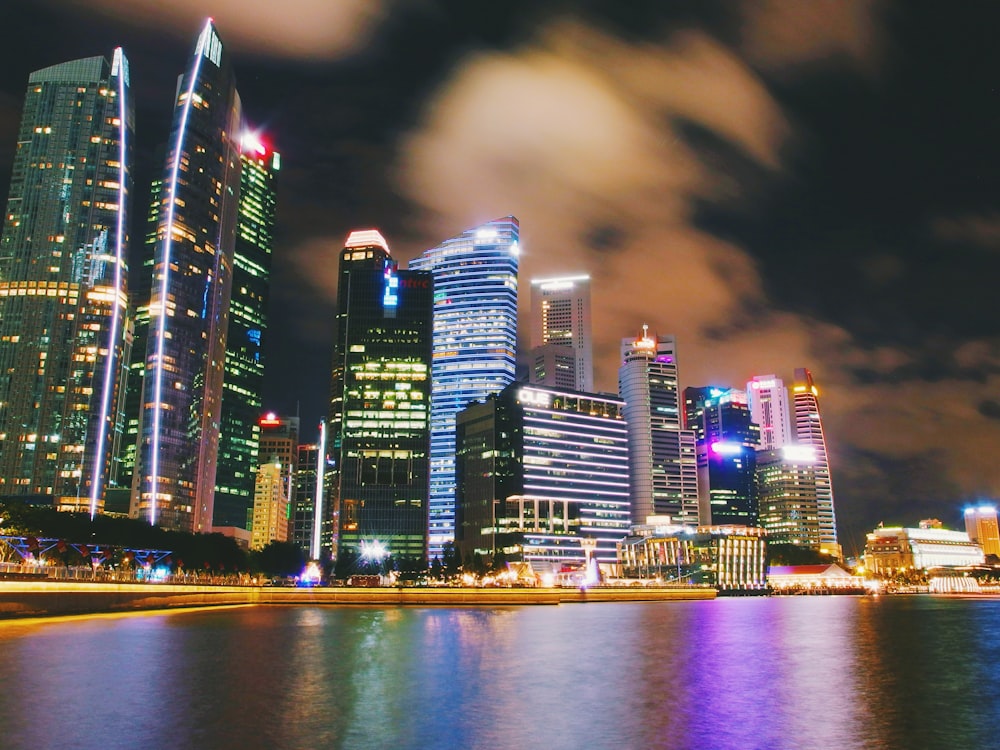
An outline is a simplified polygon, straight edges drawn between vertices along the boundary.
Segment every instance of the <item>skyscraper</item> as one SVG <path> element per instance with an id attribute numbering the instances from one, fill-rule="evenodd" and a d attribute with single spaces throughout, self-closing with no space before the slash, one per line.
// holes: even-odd
<path id="1" fill-rule="evenodd" d="M 772 374 L 763 376 L 754 376 L 747 384 L 747 394 L 753 422 L 759 425 L 761 434 L 759 449 L 764 450 L 775 450 L 795 441 L 791 425 L 787 391 L 782 380 Z"/>
<path id="2" fill-rule="evenodd" d="M 132 101 L 129 91 L 128 63 L 121 49 L 116 49 L 110 61 L 102 56 L 75 60 L 33 72 L 29 77 L 0 244 L 0 495 L 44 495 L 64 509 L 101 511 L 120 426 L 118 411 L 127 342 L 127 229 L 131 184 Z"/>
<path id="3" fill-rule="evenodd" d="M 558 572 L 561 564 L 585 562 L 585 539 L 594 544 L 593 558 L 607 566 L 616 563 L 616 546 L 628 533 L 630 520 L 628 438 L 621 399 L 612 396 L 515 383 L 483 402 L 470 405 L 457 416 L 457 476 L 460 480 L 457 538 L 461 553 L 495 554 L 502 550 L 507 558 L 531 562 L 538 572 Z"/>
<path id="4" fill-rule="evenodd" d="M 130 514 L 166 527 L 189 531 L 208 531 L 212 525 L 220 418 L 241 169 L 239 141 L 241 108 L 228 56 L 211 21 L 203 27 L 186 72 L 179 79 L 158 207 L 144 375 L 140 438 Z"/>
<path id="5" fill-rule="evenodd" d="M 770 544 L 792 544 L 819 551 L 824 549 L 821 527 L 817 507 L 815 453 L 812 447 L 789 444 L 781 448 L 757 451 L 757 477 L 759 492 L 759 525 L 767 530 Z"/>
<path id="6" fill-rule="evenodd" d="M 255 468 L 270 458 L 262 455 L 258 463 L 259 415 L 261 410 L 264 375 L 263 351 L 267 333 L 272 241 L 276 207 L 276 179 L 280 164 L 280 154 L 270 150 L 256 134 L 246 131 L 241 136 L 241 175 L 233 276 L 226 349 L 213 522 L 215 526 L 244 525 L 248 508 L 252 507 Z"/>
<path id="7" fill-rule="evenodd" d="M 252 515 L 250 550 L 261 550 L 270 543 L 287 541 L 289 534 L 289 501 L 284 476 L 283 466 L 277 461 L 262 464 L 257 468 Z"/>
<path id="8" fill-rule="evenodd" d="M 682 428 L 676 343 L 673 336 L 657 337 L 649 335 L 648 326 L 643 326 L 643 334 L 636 339 L 628 338 L 621 340 L 622 365 L 619 370 L 619 392 L 625 403 L 624 413 L 627 420 L 630 464 L 630 495 L 633 524 L 644 524 L 650 515 L 668 515 L 676 525 L 698 526 L 699 520 L 695 432 Z"/>
<path id="9" fill-rule="evenodd" d="M 966 531 L 970 539 L 981 546 L 986 555 L 1000 556 L 1000 527 L 996 507 L 987 503 L 964 509 L 964 518 Z"/>
<path id="10" fill-rule="evenodd" d="M 695 432 L 699 473 L 698 482 L 701 525 L 737 525 L 756 526 L 758 521 L 758 501 L 755 478 L 756 464 L 756 447 L 760 440 L 760 428 L 751 419 L 745 391 L 714 387 L 684 388 L 685 408 L 685 426 Z"/>
<path id="11" fill-rule="evenodd" d="M 518 282 L 519 224 L 515 217 L 507 216 L 468 230 L 425 252 L 409 264 L 410 269 L 432 272 L 434 280 L 433 365 L 432 370 L 429 555 L 440 556 L 444 544 L 455 539 L 455 421 L 457 413 L 467 405 L 499 391 L 514 380 L 516 361 Z"/>
<path id="12" fill-rule="evenodd" d="M 814 471 L 816 486 L 817 515 L 819 526 L 820 542 L 823 548 L 832 550 L 835 556 L 840 557 L 835 516 L 834 499 L 829 462 L 819 405 L 818 391 L 810 371 L 804 368 L 795 369 L 792 393 L 796 442 L 801 446 L 807 446 L 812 449 L 814 456 Z"/>
<path id="13" fill-rule="evenodd" d="M 590 291 L 590 277 L 585 275 L 535 280 L 531 284 L 531 338 L 533 349 L 529 377 L 532 383 L 568 388 L 583 392 L 593 392 L 593 368 Z"/>
<path id="14" fill-rule="evenodd" d="M 430 429 L 432 309 L 434 289 L 431 274 L 423 271 L 398 271 L 383 237 L 375 229 L 351 233 L 340 255 L 337 320 L 334 348 L 330 415 L 337 501 L 339 505 L 339 556 L 361 553 L 370 544 L 397 556 L 420 559 L 426 555 L 427 511 Z"/>

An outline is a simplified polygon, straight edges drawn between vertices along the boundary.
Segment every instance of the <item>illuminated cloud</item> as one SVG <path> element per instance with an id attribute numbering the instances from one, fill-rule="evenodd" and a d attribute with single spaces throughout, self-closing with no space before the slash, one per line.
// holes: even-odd
<path id="1" fill-rule="evenodd" d="M 810 0 L 803 2 L 784 0 L 746 0 L 739 5 L 743 13 L 742 48 L 753 65 L 782 76 L 800 76 L 815 64 L 846 62 L 868 71 L 874 70 L 883 55 L 877 19 L 882 3 L 875 0 Z"/>
<path id="2" fill-rule="evenodd" d="M 592 273 L 598 388 L 615 391 L 619 341 L 647 323 L 658 333 L 678 335 L 683 384 L 741 384 L 751 374 L 777 372 L 790 379 L 795 367 L 809 366 L 819 380 L 833 456 L 844 461 L 834 472 L 842 518 L 861 526 L 882 515 L 911 523 L 923 507 L 979 493 L 1000 494 L 1000 471 L 978 446 L 996 434 L 996 423 L 981 406 L 996 393 L 996 382 L 918 379 L 915 355 L 905 346 L 861 345 L 845 328 L 782 308 L 769 294 L 756 258 L 748 249 L 713 235 L 697 222 L 697 203 L 752 202 L 755 185 L 688 136 L 692 126 L 724 145 L 771 181 L 784 179 L 782 157 L 810 134 L 797 131 L 753 69 L 847 60 L 864 67 L 876 64 L 878 48 L 871 3 L 763 3 L 750 6 L 744 51 L 736 51 L 697 31 L 678 33 L 660 45 L 631 44 L 573 22 L 555 24 L 534 43 L 512 53 L 482 54 L 466 62 L 428 105 L 423 123 L 404 143 L 397 175 L 402 192 L 426 210 L 423 231 L 429 244 L 494 216 L 512 213 L 522 219 L 522 279 L 569 272 Z M 861 262 L 860 272 L 874 285 L 892 284 L 904 270 L 897 256 L 876 253 Z M 981 363 L 985 346 L 973 344 L 960 356 Z M 972 223 L 970 230 L 983 237 L 993 226 Z"/>
<path id="3" fill-rule="evenodd" d="M 247 53 L 279 57 L 327 59 L 339 57 L 361 47 L 385 12 L 387 3 L 377 0 L 297 0 L 293 3 L 274 2 L 270 0 L 216 0 L 210 4 L 197 0 L 170 0 L 166 3 L 141 0 L 70 0 L 75 4 L 86 5 L 89 9 L 127 19 L 137 25 L 159 28 L 167 27 L 186 37 L 194 34 L 207 15 L 211 15 L 219 27 L 224 41 L 234 49 Z"/>

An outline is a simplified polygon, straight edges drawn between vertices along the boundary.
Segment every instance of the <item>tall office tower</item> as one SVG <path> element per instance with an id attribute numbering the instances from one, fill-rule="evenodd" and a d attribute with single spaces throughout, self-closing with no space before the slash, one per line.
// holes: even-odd
<path id="1" fill-rule="evenodd" d="M 129 514 L 139 448 L 140 422 L 142 415 L 143 390 L 150 317 L 149 308 L 153 285 L 153 270 L 164 181 L 161 176 L 152 181 L 146 215 L 146 230 L 143 240 L 140 269 L 134 276 L 129 292 L 130 327 L 132 332 L 131 354 L 127 362 L 128 371 L 122 398 L 122 414 L 123 436 L 116 454 L 117 484 L 106 492 L 107 503 L 119 511 Z M 165 161 L 165 148 L 161 146 L 156 152 L 155 159 L 157 163 Z"/>
<path id="2" fill-rule="evenodd" d="M 759 493 L 759 525 L 767 530 L 770 544 L 792 544 L 832 554 L 836 551 L 824 545 L 818 511 L 816 490 L 815 451 L 811 446 L 789 444 L 779 448 L 757 452 L 757 478 Z"/>
<path id="3" fill-rule="evenodd" d="M 820 540 L 824 549 L 836 550 L 835 556 L 840 557 L 835 516 L 834 498 L 827 450 L 818 401 L 818 390 L 808 369 L 798 368 L 795 372 L 792 390 L 796 442 L 801 446 L 808 446 L 812 448 L 815 458 L 814 466 L 816 486 L 817 512 L 820 528 Z"/>
<path id="4" fill-rule="evenodd" d="M 145 362 L 140 433 L 130 514 L 166 528 L 197 532 L 209 531 L 212 527 L 220 417 L 241 171 L 239 140 L 241 109 L 229 59 L 210 20 L 199 35 L 188 70 L 179 78 L 157 214 Z"/>
<path id="5" fill-rule="evenodd" d="M 430 431 L 432 313 L 434 289 L 432 275 L 423 271 L 398 271 L 383 237 L 373 229 L 350 234 L 340 255 L 337 317 L 331 395 L 331 423 L 336 492 L 339 508 L 339 554 L 357 554 L 376 541 L 392 555 L 420 559 L 426 556 L 427 513 Z"/>
<path id="6" fill-rule="evenodd" d="M 267 333 L 272 241 L 276 207 L 276 179 L 280 164 L 280 154 L 270 150 L 256 134 L 246 131 L 241 135 L 241 171 L 235 254 L 226 349 L 213 522 L 215 526 L 241 525 L 253 503 L 254 474 L 257 465 L 269 459 L 262 453 L 258 462 L 259 416 L 261 410 L 264 373 L 263 349 Z"/>
<path id="7" fill-rule="evenodd" d="M 590 276 L 582 275 L 569 277 L 535 280 L 531 284 L 531 314 L 532 362 L 529 378 L 532 383 L 568 388 L 584 392 L 593 392 L 593 367 L 590 292 Z"/>
<path id="8" fill-rule="evenodd" d="M 782 380 L 773 375 L 755 376 L 747 384 L 747 391 L 752 420 L 759 425 L 761 432 L 759 450 L 773 450 L 794 442 L 794 433 L 792 433 L 787 391 Z"/>
<path id="9" fill-rule="evenodd" d="M 283 542 L 288 540 L 289 514 L 289 501 L 285 483 L 285 470 L 279 461 L 260 464 L 256 472 L 254 499 L 252 510 L 251 538 L 249 549 L 260 550 L 272 542 Z"/>
<path id="10" fill-rule="evenodd" d="M 456 543 L 462 554 L 493 555 L 502 550 L 507 559 L 531 562 L 538 572 L 557 572 L 562 563 L 586 561 L 585 543 L 593 542 L 593 558 L 606 566 L 616 563 L 616 546 L 628 534 L 630 522 L 629 497 L 628 433 L 623 414 L 623 402 L 619 398 L 564 389 L 515 383 L 481 403 L 472 404 L 457 415 L 457 465 L 458 493 Z"/>
<path id="11" fill-rule="evenodd" d="M 625 403 L 625 417 L 628 424 L 630 465 L 630 495 L 633 524 L 644 524 L 650 515 L 668 515 L 676 525 L 697 526 L 699 522 L 697 469 L 695 435 L 692 430 L 683 429 L 680 401 L 675 337 L 657 337 L 649 335 L 648 326 L 643 326 L 643 334 L 635 339 L 623 338 L 621 350 L 623 363 L 619 370 L 619 392 Z"/>
<path id="12" fill-rule="evenodd" d="M 127 60 L 119 47 L 110 61 L 103 57 L 79 59 L 39 70 L 29 75 L 0 247 L 0 495 L 44 496 L 63 509 L 101 512 L 119 425 L 117 412 L 126 342 L 128 215 L 131 187 L 131 151 L 133 116 Z"/>
<path id="13" fill-rule="evenodd" d="M 455 416 L 466 405 L 501 390 L 515 379 L 517 330 L 519 225 L 515 217 L 507 216 L 468 230 L 425 252 L 408 265 L 412 269 L 432 272 L 434 280 L 434 317 L 431 419 L 431 467 L 430 472 L 429 553 L 431 557 L 440 556 L 444 545 L 455 537 Z"/>
<path id="14" fill-rule="evenodd" d="M 984 554 L 989 555 L 1000 556 L 1000 527 L 996 507 L 992 505 L 980 505 L 964 509 L 964 516 L 966 531 L 970 539 L 981 546 Z"/>
<path id="15" fill-rule="evenodd" d="M 291 540 L 306 554 L 311 556 L 316 504 L 316 495 L 319 464 L 319 444 L 301 444 L 297 446 L 296 469 L 291 512 Z"/>
<path id="16" fill-rule="evenodd" d="M 714 387 L 684 388 L 685 412 L 685 427 L 695 432 L 698 469 L 699 508 L 701 525 L 735 525 L 756 526 L 758 518 L 758 503 L 755 478 L 756 464 L 756 447 L 760 439 L 760 429 L 751 419 L 745 391 Z"/>

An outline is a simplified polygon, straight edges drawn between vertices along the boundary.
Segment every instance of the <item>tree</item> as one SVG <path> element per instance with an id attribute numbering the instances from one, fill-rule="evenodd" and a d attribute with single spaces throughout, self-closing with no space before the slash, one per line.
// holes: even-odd
<path id="1" fill-rule="evenodd" d="M 306 556 L 299 546 L 291 542 L 272 541 L 259 551 L 252 554 L 254 567 L 269 576 L 292 576 L 299 575 L 305 567 L 306 561 Z"/>
<path id="2" fill-rule="evenodd" d="M 453 542 L 447 542 L 443 547 L 442 552 L 444 571 L 447 577 L 457 576 L 461 570 L 461 561 L 459 553 Z"/>

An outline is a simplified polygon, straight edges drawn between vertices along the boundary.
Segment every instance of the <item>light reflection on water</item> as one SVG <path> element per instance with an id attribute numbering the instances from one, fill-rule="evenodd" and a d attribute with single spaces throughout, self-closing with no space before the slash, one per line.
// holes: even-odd
<path id="1" fill-rule="evenodd" d="M 0 747 L 6 748 L 379 748 L 754 748 L 781 750 L 788 748 L 994 748 L 1000 744 L 1000 601 L 917 597 L 793 597 L 640 604 L 598 604 L 513 608 L 250 608 L 0 626 Z"/>

